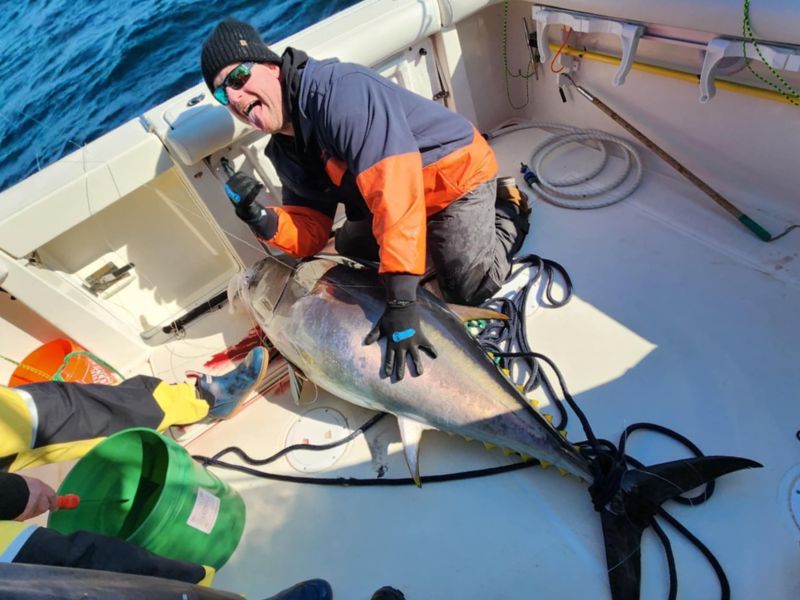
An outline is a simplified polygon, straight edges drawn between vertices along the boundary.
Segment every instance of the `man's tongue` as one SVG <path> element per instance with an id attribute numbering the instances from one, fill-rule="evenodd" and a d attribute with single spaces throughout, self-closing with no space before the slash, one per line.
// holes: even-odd
<path id="1" fill-rule="evenodd" d="M 262 112 L 263 106 L 259 103 L 257 103 L 248 114 L 248 118 L 252 125 L 257 128 L 263 130 L 264 128 L 264 121 Z"/>

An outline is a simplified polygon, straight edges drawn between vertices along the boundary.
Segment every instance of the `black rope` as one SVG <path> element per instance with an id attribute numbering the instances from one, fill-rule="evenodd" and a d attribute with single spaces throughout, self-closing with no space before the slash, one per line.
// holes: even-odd
<path id="1" fill-rule="evenodd" d="M 657 424 L 641 422 L 633 424 L 627 427 L 621 436 L 619 444 L 619 456 L 624 457 L 627 462 L 634 467 L 640 469 L 646 469 L 645 465 L 634 458 L 625 454 L 625 449 L 626 441 L 634 431 L 644 430 L 659 433 L 679 442 L 689 449 L 696 457 L 704 456 L 701 450 L 692 442 L 689 439 L 673 430 Z M 696 506 L 705 502 L 709 499 L 714 492 L 715 488 L 715 481 L 713 480 L 706 484 L 703 492 L 694 497 L 688 498 L 679 496 L 673 499 L 674 501 L 684 505 L 692 506 Z"/>
<path id="2" fill-rule="evenodd" d="M 682 524 L 676 519 L 662 508 L 658 511 L 658 516 L 662 517 L 680 533 L 685 537 L 700 551 L 709 563 L 714 571 L 720 583 L 721 597 L 724 600 L 729 600 L 731 595 L 729 582 L 722 566 L 712 552 L 693 534 Z M 677 575 L 675 575 L 674 584 L 671 576 L 670 587 L 670 599 L 674 599 L 677 592 Z M 674 557 L 671 559 L 674 564 Z"/>
<path id="3" fill-rule="evenodd" d="M 294 476 L 271 473 L 236 464 L 228 463 L 212 457 L 194 456 L 192 458 L 200 461 L 205 465 L 218 467 L 230 470 L 242 472 L 260 478 L 295 483 L 317 485 L 331 485 L 351 487 L 394 486 L 416 485 L 414 478 L 378 478 L 370 479 L 346 477 L 331 478 Z M 501 466 L 475 470 L 444 474 L 420 476 L 420 484 L 426 484 L 464 480 L 496 475 L 528 468 L 539 465 L 539 461 L 534 460 L 519 462 Z M 313 450 L 318 448 L 307 448 Z"/>
<path id="4" fill-rule="evenodd" d="M 515 366 L 525 379 L 521 390 L 525 396 L 541 387 L 547 397 L 558 412 L 558 421 L 553 425 L 559 430 L 565 430 L 569 416 L 559 400 L 547 375 L 541 368 L 536 359 L 532 357 L 527 335 L 526 322 L 526 309 L 531 291 L 536 283 L 541 279 L 544 292 L 543 296 L 547 302 L 540 305 L 544 308 L 561 308 L 571 299 L 573 291 L 572 281 L 563 266 L 554 261 L 531 254 L 515 259 L 510 281 L 527 268 L 532 271 L 527 283 L 509 299 L 504 297 L 491 299 L 482 306 L 509 316 L 507 321 L 489 321 L 475 336 L 483 349 L 496 358 L 498 366 L 513 373 Z M 563 281 L 564 290 L 562 299 L 557 299 L 554 294 L 554 285 L 557 277 Z"/>
<path id="5" fill-rule="evenodd" d="M 417 485 L 413 478 L 378 478 L 374 479 L 305 477 L 275 474 L 219 460 L 225 455 L 234 454 L 249 465 L 262 466 L 273 462 L 291 452 L 300 450 L 321 451 L 331 449 L 349 442 L 368 430 L 380 421 L 388 413 L 378 413 L 361 426 L 343 438 L 327 444 L 297 444 L 287 447 L 264 459 L 255 459 L 238 447 L 228 447 L 209 457 L 192 454 L 192 458 L 198 461 L 204 466 L 213 466 L 242 472 L 261 478 L 288 482 L 321 485 L 338 485 L 355 487 Z M 540 464 L 538 460 L 532 459 L 502 466 L 454 473 L 424 476 L 420 477 L 420 483 L 433 483 L 471 479 L 499 474 L 536 466 Z"/>
<path id="6" fill-rule="evenodd" d="M 212 464 L 218 463 L 220 458 L 228 454 L 234 454 L 247 463 L 254 466 L 262 466 L 273 462 L 285 455 L 291 452 L 301 450 L 321 451 L 331 449 L 344 444 L 350 441 L 369 429 L 384 417 L 388 413 L 379 413 L 374 416 L 363 425 L 355 430 L 345 437 L 339 440 L 326 444 L 319 445 L 311 444 L 297 444 L 286 447 L 269 457 L 264 459 L 256 459 L 251 457 L 239 447 L 233 446 L 225 448 L 216 453 L 212 457 L 196 456 L 192 457 L 198 460 L 205 466 Z"/>
<path id="7" fill-rule="evenodd" d="M 660 525 L 654 519 L 650 519 L 650 525 L 661 542 L 664 548 L 668 564 L 669 590 L 668 600 L 676 600 L 677 596 L 677 570 L 670 540 Z"/>

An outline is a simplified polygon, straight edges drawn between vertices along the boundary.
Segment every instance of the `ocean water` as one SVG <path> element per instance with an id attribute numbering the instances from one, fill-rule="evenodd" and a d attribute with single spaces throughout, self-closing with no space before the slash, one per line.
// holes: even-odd
<path id="1" fill-rule="evenodd" d="M 229 16 L 252 23 L 267 42 L 277 41 L 357 2 L 351 0 L 137 0 L 0 0 L 4 14 L 0 26 L 0 140 L 0 191 L 178 93 L 202 81 L 199 65 L 200 46 L 217 22 Z"/>

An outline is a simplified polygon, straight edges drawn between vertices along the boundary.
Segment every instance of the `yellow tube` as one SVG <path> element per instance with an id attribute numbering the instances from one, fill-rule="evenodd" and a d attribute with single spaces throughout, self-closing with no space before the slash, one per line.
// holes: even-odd
<path id="1" fill-rule="evenodd" d="M 789 99 L 777 92 L 747 85 L 716 79 L 715 84 L 718 89 L 729 91 L 778 102 L 793 104 Z M 665 67 L 661 67 L 633 61 L 631 69 L 652 74 L 679 80 L 695 84 L 699 84 L 700 79 L 699 75 L 688 73 Z M 561 53 L 577 58 L 583 58 L 611 65 L 620 65 L 621 59 L 614 56 L 596 52 L 581 50 L 567 46 L 561 49 Z M 549 43 L 552 52 L 557 53 L 560 45 Z"/>

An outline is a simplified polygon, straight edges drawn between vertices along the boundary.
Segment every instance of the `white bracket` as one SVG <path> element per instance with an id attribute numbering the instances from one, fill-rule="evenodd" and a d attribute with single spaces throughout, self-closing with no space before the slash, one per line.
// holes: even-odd
<path id="1" fill-rule="evenodd" d="M 623 84 L 627 75 L 631 68 L 639 40 L 645 29 L 643 25 L 603 18 L 598 16 L 540 8 L 533 13 L 537 26 L 537 36 L 538 48 L 542 63 L 546 63 L 551 55 L 545 31 L 548 26 L 560 24 L 571 27 L 575 32 L 584 33 L 609 33 L 619 35 L 622 48 L 621 64 L 614 77 L 613 84 L 618 87 Z"/>
<path id="2" fill-rule="evenodd" d="M 707 103 L 716 94 L 715 77 L 720 70 L 720 62 L 725 59 L 738 58 L 742 63 L 745 58 L 764 62 L 774 69 L 795 72 L 800 72 L 800 48 L 792 47 L 768 45 L 759 43 L 758 48 L 751 42 L 744 42 L 740 39 L 713 38 L 707 46 L 700 81 L 700 103 Z"/>

